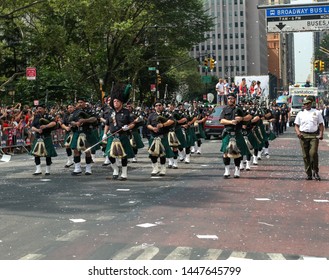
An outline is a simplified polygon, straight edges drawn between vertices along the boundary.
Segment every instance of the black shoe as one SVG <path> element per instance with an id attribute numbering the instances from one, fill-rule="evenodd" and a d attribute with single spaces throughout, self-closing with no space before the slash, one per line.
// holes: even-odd
<path id="1" fill-rule="evenodd" d="M 73 176 L 79 176 L 83 173 L 81 171 L 79 172 L 74 172 L 74 171 L 70 174 Z"/>
<path id="2" fill-rule="evenodd" d="M 102 166 L 106 166 L 110 165 L 110 163 L 103 163 Z"/>
<path id="3" fill-rule="evenodd" d="M 119 175 L 114 175 L 111 177 L 115 180 L 119 178 Z"/>
<path id="4" fill-rule="evenodd" d="M 312 180 L 312 176 L 308 176 L 304 179 L 308 180 Z"/>
<path id="5" fill-rule="evenodd" d="M 70 163 L 72 164 L 67 164 L 63 167 L 67 168 L 72 167 L 70 166 L 74 165 L 74 163 Z"/>
<path id="6" fill-rule="evenodd" d="M 41 175 L 42 173 L 43 172 L 39 172 L 37 173 L 33 173 L 34 176 Z"/>
<path id="7" fill-rule="evenodd" d="M 51 174 L 49 173 L 45 173 L 46 176 L 49 176 Z"/>
<path id="8" fill-rule="evenodd" d="M 120 177 L 119 180 L 122 181 L 126 181 L 128 179 L 125 177 Z"/>
<path id="9" fill-rule="evenodd" d="M 92 173 L 90 172 L 85 172 L 85 175 L 90 176 L 88 175 L 92 175 Z"/>
<path id="10" fill-rule="evenodd" d="M 173 166 L 172 165 L 168 165 L 168 168 L 172 168 Z"/>

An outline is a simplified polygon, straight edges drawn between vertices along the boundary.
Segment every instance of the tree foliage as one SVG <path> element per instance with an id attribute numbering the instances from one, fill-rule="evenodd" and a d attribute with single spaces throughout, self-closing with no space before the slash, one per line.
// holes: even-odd
<path id="1" fill-rule="evenodd" d="M 73 101 L 74 96 L 78 94 L 96 100 L 100 99 L 99 80 L 103 79 L 105 92 L 109 93 L 114 82 L 132 83 L 134 88 L 138 88 L 140 102 L 149 93 L 150 83 L 154 83 L 155 75 L 148 71 L 148 67 L 156 66 L 161 74 L 166 73 L 171 69 L 176 68 L 176 75 L 163 75 L 160 90 L 164 92 L 164 87 L 169 87 L 173 93 L 181 82 L 195 81 L 199 79 L 188 79 L 188 75 L 195 76 L 197 64 L 193 63 L 187 64 L 183 67 L 175 67 L 183 62 L 192 46 L 204 40 L 204 33 L 212 28 L 212 19 L 205 14 L 201 0 L 83 0 L 76 1 L 66 0 L 29 0 L 3 0 L 0 5 L 0 84 L 2 88 L 14 87 L 21 97 L 30 100 L 37 98 L 45 98 L 46 93 L 51 94 L 50 99 L 57 101 Z M 33 66 L 37 68 L 37 81 L 26 81 L 24 75 L 26 66 Z"/>

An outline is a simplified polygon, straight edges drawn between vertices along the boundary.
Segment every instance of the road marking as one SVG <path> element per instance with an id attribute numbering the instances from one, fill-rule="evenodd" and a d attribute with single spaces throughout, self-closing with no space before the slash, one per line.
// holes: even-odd
<path id="1" fill-rule="evenodd" d="M 286 260 L 286 258 L 281 254 L 269 253 L 267 254 L 271 260 Z"/>
<path id="2" fill-rule="evenodd" d="M 168 255 L 165 259 L 166 260 L 186 260 L 190 259 L 191 251 L 192 253 L 192 248 L 188 247 L 178 247 Z"/>
<path id="3" fill-rule="evenodd" d="M 85 230 L 71 230 L 73 231 L 69 232 L 66 234 L 62 236 L 57 238 L 56 241 L 72 241 L 79 237 L 83 235 L 88 232 Z"/>
<path id="4" fill-rule="evenodd" d="M 156 224 L 148 223 L 143 223 L 145 224 L 139 224 L 135 226 L 146 228 L 157 226 Z"/>
<path id="5" fill-rule="evenodd" d="M 269 201 L 272 199 L 266 198 L 255 198 L 255 200 L 260 201 Z"/>
<path id="6" fill-rule="evenodd" d="M 214 249 L 210 249 L 206 251 L 208 252 L 203 256 L 202 260 L 217 260 L 219 256 L 220 256 L 223 251 L 224 250 Z"/>
<path id="7" fill-rule="evenodd" d="M 145 246 L 143 243 L 142 245 L 136 246 L 122 250 L 113 257 L 112 260 L 125 260 L 129 258 L 131 256 L 135 254 L 140 251 L 142 251 L 142 253 L 135 259 L 138 260 L 150 260 L 159 252 L 159 248 L 158 248 L 154 246 Z"/>
<path id="8" fill-rule="evenodd" d="M 314 202 L 329 202 L 329 200 L 324 199 L 320 200 L 322 199 L 314 199 Z"/>
<path id="9" fill-rule="evenodd" d="M 79 218 L 81 219 L 68 219 L 74 223 L 78 223 L 87 222 L 85 221 L 87 220 L 83 219 Z"/>
<path id="10" fill-rule="evenodd" d="M 228 259 L 238 258 L 241 259 L 241 258 L 245 258 L 247 253 L 246 252 L 242 252 L 234 251 L 234 253 L 233 251 Z"/>
<path id="11" fill-rule="evenodd" d="M 259 222 L 257 223 L 269 226 L 273 226 L 271 227 L 275 226 L 273 224 L 269 224 L 265 222 Z"/>
<path id="12" fill-rule="evenodd" d="M 22 260 L 39 260 L 45 258 L 43 257 L 47 257 L 45 255 L 41 254 L 28 254 L 23 257 L 19 259 Z"/>
<path id="13" fill-rule="evenodd" d="M 218 236 L 216 235 L 198 235 L 196 236 L 200 239 L 207 239 L 218 240 Z"/>

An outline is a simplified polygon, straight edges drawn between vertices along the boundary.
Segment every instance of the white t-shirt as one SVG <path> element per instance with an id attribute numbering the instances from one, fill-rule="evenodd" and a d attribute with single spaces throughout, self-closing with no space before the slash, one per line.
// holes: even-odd
<path id="1" fill-rule="evenodd" d="M 223 95 L 224 93 L 224 84 L 222 83 L 217 83 L 216 85 L 216 89 L 217 93 Z"/>
<path id="2" fill-rule="evenodd" d="M 312 133 L 317 131 L 319 126 L 319 124 L 324 123 L 324 121 L 322 115 L 320 111 L 313 108 L 309 109 L 311 110 L 306 110 L 300 111 L 297 115 L 295 120 L 295 124 L 299 125 L 299 129 L 301 132 L 305 132 Z"/>

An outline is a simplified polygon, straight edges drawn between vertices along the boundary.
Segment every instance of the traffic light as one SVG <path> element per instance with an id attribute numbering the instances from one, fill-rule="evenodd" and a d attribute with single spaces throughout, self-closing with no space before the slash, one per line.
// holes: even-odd
<path id="1" fill-rule="evenodd" d="M 319 63 L 319 69 L 320 71 L 324 71 L 324 67 L 325 65 L 324 61 L 320 60 Z"/>
<path id="2" fill-rule="evenodd" d="M 315 60 L 317 61 L 314 61 L 314 71 L 319 71 L 319 60 Z"/>
<path id="3" fill-rule="evenodd" d="M 204 65 L 206 69 L 208 66 L 208 58 L 205 58 L 204 61 Z"/>
<path id="4" fill-rule="evenodd" d="M 210 68 L 211 70 L 214 69 L 215 65 L 215 61 L 212 57 L 210 60 Z"/>
<path id="5" fill-rule="evenodd" d="M 160 74 L 157 74 L 157 83 L 158 85 L 161 84 L 161 78 Z"/>

